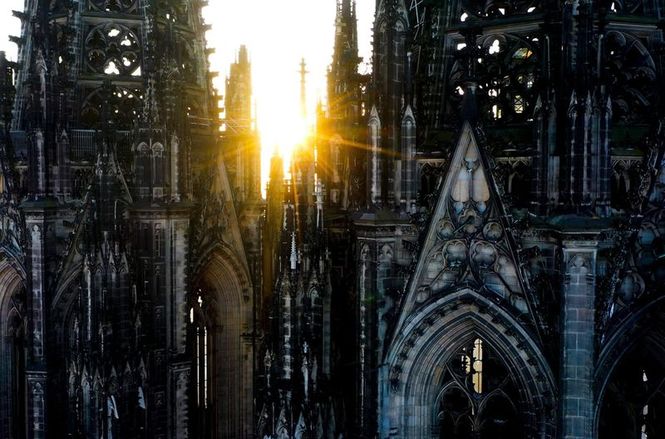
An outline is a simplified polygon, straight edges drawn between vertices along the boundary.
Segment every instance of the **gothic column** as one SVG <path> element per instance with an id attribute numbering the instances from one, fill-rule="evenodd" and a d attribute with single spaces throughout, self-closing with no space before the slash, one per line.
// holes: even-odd
<path id="1" fill-rule="evenodd" d="M 28 309 L 27 315 L 29 323 L 28 328 L 29 361 L 26 370 L 27 407 L 27 436 L 36 439 L 46 438 L 47 432 L 46 425 L 47 409 L 47 354 L 45 342 L 47 322 L 47 296 L 46 292 L 47 282 L 46 252 L 49 247 L 47 231 L 49 227 L 50 211 L 46 201 L 38 201 L 25 206 L 26 222 L 30 245 L 28 253 L 29 268 L 28 281 L 29 286 L 27 299 Z"/>
<path id="2" fill-rule="evenodd" d="M 169 419 L 171 424 L 170 433 L 171 437 L 177 439 L 185 439 L 189 438 L 189 403 L 191 364 L 190 360 L 185 362 L 172 363 L 169 368 L 169 388 L 172 396 L 169 402 L 171 406 Z"/>
<path id="3" fill-rule="evenodd" d="M 63 200 L 68 198 L 71 194 L 70 156 L 69 158 L 70 144 L 68 134 L 63 130 L 58 137 L 56 144 L 56 174 L 54 184 L 54 195 L 57 196 L 62 197 Z"/>
<path id="4" fill-rule="evenodd" d="M 363 433 L 369 430 L 367 422 L 371 415 L 371 381 L 369 376 L 371 365 L 371 341 L 372 313 L 368 308 L 373 303 L 371 299 L 374 293 L 375 274 L 373 268 L 376 263 L 372 243 L 364 243 L 360 246 L 360 265 L 358 273 L 358 303 L 357 354 L 356 387 L 357 391 L 356 426 L 359 432 Z"/>
<path id="5" fill-rule="evenodd" d="M 242 372 L 240 394 L 241 400 L 240 405 L 239 422 L 246 437 L 253 437 L 255 419 L 254 406 L 254 397 L 253 388 L 255 379 L 254 374 L 255 367 L 254 362 L 254 335 L 252 329 L 247 327 L 243 332 L 240 343 L 241 347 L 243 370 Z"/>
<path id="6" fill-rule="evenodd" d="M 382 174 L 382 164 L 383 160 L 381 148 L 381 122 L 376 107 L 372 107 L 368 124 L 369 136 L 369 144 L 370 148 L 367 167 L 368 175 L 369 203 L 373 205 L 380 205 L 382 201 L 382 184 L 381 180 Z"/>
<path id="7" fill-rule="evenodd" d="M 587 439 L 592 437 L 593 425 L 593 405 L 594 401 L 593 384 L 595 321 L 595 282 L 597 247 L 597 241 L 573 240 L 563 242 L 563 260 L 565 268 L 562 293 L 561 334 L 562 351 L 561 386 L 560 408 L 561 412 L 561 430 L 560 437 L 564 439 Z"/>
<path id="8" fill-rule="evenodd" d="M 187 278 L 186 274 L 188 246 L 187 235 L 189 223 L 187 215 L 189 210 L 178 206 L 168 213 L 167 228 L 167 238 L 165 244 L 167 261 L 165 265 L 166 275 L 166 313 L 169 322 L 167 326 L 169 331 L 168 343 L 170 355 L 169 368 L 168 403 L 170 407 L 170 413 L 169 418 L 172 424 L 169 433 L 170 439 L 188 439 L 189 433 L 190 415 L 189 411 L 190 399 L 190 379 L 191 361 L 185 360 L 188 316 L 187 299 Z"/>
<path id="9" fill-rule="evenodd" d="M 395 311 L 394 293 L 404 280 L 398 273 L 397 267 L 404 264 L 406 259 L 401 259 L 395 249 L 403 248 L 403 241 L 412 241 L 414 237 L 406 221 L 395 216 L 391 227 L 386 227 L 380 218 L 367 215 L 361 220 L 357 220 L 355 225 L 358 236 L 358 251 L 357 256 L 359 263 L 356 274 L 357 301 L 356 318 L 356 346 L 355 392 L 356 433 L 357 437 L 375 437 L 380 428 L 381 399 L 384 394 L 385 376 L 381 363 L 387 341 L 390 315 Z"/>
<path id="10" fill-rule="evenodd" d="M 166 263 L 168 296 L 168 307 L 167 314 L 171 322 L 169 348 L 178 354 L 185 354 L 186 350 L 187 322 L 188 315 L 187 302 L 187 272 L 188 234 L 189 222 L 188 218 L 189 212 L 186 206 L 180 206 L 169 213 L 168 230 L 169 235 L 166 244 L 168 251 L 168 263 Z"/>
<path id="11" fill-rule="evenodd" d="M 400 202 L 403 212 L 411 213 L 415 206 L 417 191 L 416 162 L 416 123 L 414 114 L 410 104 L 405 111 L 401 127 L 401 155 L 398 164 L 400 172 L 396 179 L 400 184 L 397 200 Z"/>

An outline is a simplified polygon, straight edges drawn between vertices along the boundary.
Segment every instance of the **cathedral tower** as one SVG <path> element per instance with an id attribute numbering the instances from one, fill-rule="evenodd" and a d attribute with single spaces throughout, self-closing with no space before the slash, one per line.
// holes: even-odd
<path id="1" fill-rule="evenodd" d="M 252 433 L 252 389 L 253 289 L 231 191 L 217 146 L 219 125 L 216 96 L 211 86 L 201 2 L 117 0 L 26 2 L 26 11 L 17 14 L 23 22 L 15 80 L 17 90 L 9 138 L 3 142 L 3 181 L 9 182 L 2 224 L 13 224 L 0 250 L 12 262 L 2 270 L 0 322 L 12 321 L 14 337 L 6 343 L 13 356 L 2 357 L 2 390 L 12 402 L 2 407 L 1 437 L 142 437 L 169 438 L 238 436 Z M 8 65 L 3 61 L 3 101 L 7 106 Z"/>
<path id="2" fill-rule="evenodd" d="M 328 73 L 328 93 L 327 114 L 318 114 L 318 146 L 321 166 L 319 172 L 327 194 L 327 202 L 332 208 L 347 210 L 350 206 L 357 207 L 363 204 L 365 196 L 363 186 L 365 180 L 361 177 L 364 173 L 364 155 L 360 146 L 364 141 L 364 122 L 365 112 L 363 92 L 367 82 L 366 76 L 359 73 L 359 67 L 362 60 L 358 55 L 357 21 L 355 0 L 338 0 L 335 21 L 335 38 L 332 63 Z"/>

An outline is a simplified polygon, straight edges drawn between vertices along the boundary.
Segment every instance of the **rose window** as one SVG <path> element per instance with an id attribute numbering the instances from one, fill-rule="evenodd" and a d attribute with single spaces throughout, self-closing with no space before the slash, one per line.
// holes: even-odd
<path id="1" fill-rule="evenodd" d="M 129 28 L 116 24 L 106 24 L 94 28 L 90 33 L 86 41 L 87 64 L 92 71 L 109 75 L 140 76 L 140 61 L 139 57 L 140 49 L 137 36 Z"/>

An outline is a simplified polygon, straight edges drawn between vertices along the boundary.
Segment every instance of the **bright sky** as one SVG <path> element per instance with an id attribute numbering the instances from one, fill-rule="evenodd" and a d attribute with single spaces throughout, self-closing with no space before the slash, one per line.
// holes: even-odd
<path id="1" fill-rule="evenodd" d="M 20 21 L 12 16 L 11 10 L 23 10 L 23 0 L 0 0 L 0 50 L 7 52 L 8 56 L 11 60 L 16 60 L 16 46 L 8 41 L 8 35 L 20 36 Z"/>
<path id="2" fill-rule="evenodd" d="M 227 75 L 229 65 L 234 61 L 238 48 L 243 44 L 247 46 L 253 66 L 253 78 L 259 130 L 261 134 L 263 147 L 262 160 L 265 181 L 269 160 L 277 146 L 285 156 L 303 136 L 305 130 L 300 120 L 300 87 L 299 66 L 301 58 L 305 58 L 308 72 L 308 113 L 312 117 L 318 99 L 325 100 L 326 86 L 326 71 L 331 62 L 333 49 L 336 0 L 209 0 L 209 7 L 204 12 L 205 19 L 214 26 L 207 36 L 209 46 L 216 48 L 216 53 L 211 56 L 212 69 L 221 73 L 217 85 L 223 95 L 224 79 Z M 0 0 L 0 50 L 8 51 L 10 59 L 15 59 L 15 46 L 7 41 L 7 34 L 19 35 L 20 31 L 18 20 L 11 16 L 11 9 L 22 9 L 24 0 Z M 357 0 L 358 24 L 361 56 L 369 63 L 371 51 L 370 42 L 375 0 Z"/>
<path id="3" fill-rule="evenodd" d="M 209 45 L 218 49 L 211 59 L 212 67 L 220 72 L 220 86 L 240 45 L 244 44 L 248 47 L 253 69 L 254 94 L 256 102 L 259 129 L 262 137 L 262 160 L 264 187 L 270 158 L 278 147 L 285 159 L 289 159 L 291 150 L 306 133 L 300 118 L 300 83 L 299 66 L 301 58 L 305 58 L 309 74 L 307 78 L 308 115 L 313 117 L 318 99 L 326 99 L 326 71 L 332 60 L 335 27 L 336 0 L 210 0 L 206 18 L 214 27 L 208 36 Z M 371 28 L 373 20 L 375 0 L 357 0 L 358 26 L 361 56 L 369 63 L 371 52 Z"/>

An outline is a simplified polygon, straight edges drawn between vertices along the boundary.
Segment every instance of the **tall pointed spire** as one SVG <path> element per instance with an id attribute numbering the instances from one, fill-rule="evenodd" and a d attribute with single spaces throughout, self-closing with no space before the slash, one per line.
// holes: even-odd
<path id="1" fill-rule="evenodd" d="M 335 26 L 336 30 L 335 37 L 334 56 L 336 60 L 340 60 L 345 57 L 356 57 L 358 53 L 357 24 L 356 9 L 355 0 L 337 0 L 337 8 Z"/>
<path id="2" fill-rule="evenodd" d="M 254 118 L 256 111 L 253 112 L 252 67 L 247 47 L 241 45 L 236 60 L 230 67 L 230 73 L 226 81 L 225 111 L 223 145 L 227 167 L 232 185 L 236 193 L 234 198 L 236 202 L 240 203 L 250 200 L 257 201 L 261 194 L 260 141 L 256 128 L 256 122 Z"/>
<path id="3" fill-rule="evenodd" d="M 306 76 L 309 72 L 306 68 L 306 63 L 304 58 L 301 59 L 299 74 L 300 74 L 300 88 L 301 110 L 301 115 L 304 121 L 307 117 L 307 102 L 306 87 L 307 83 L 306 80 Z"/>
<path id="4" fill-rule="evenodd" d="M 332 118 L 339 119 L 345 117 L 344 112 L 348 111 L 350 94 L 354 91 L 353 81 L 357 75 L 360 59 L 358 55 L 357 26 L 355 0 L 337 0 L 337 10 L 335 22 L 335 38 L 333 58 L 329 74 L 328 83 L 329 110 Z"/>

